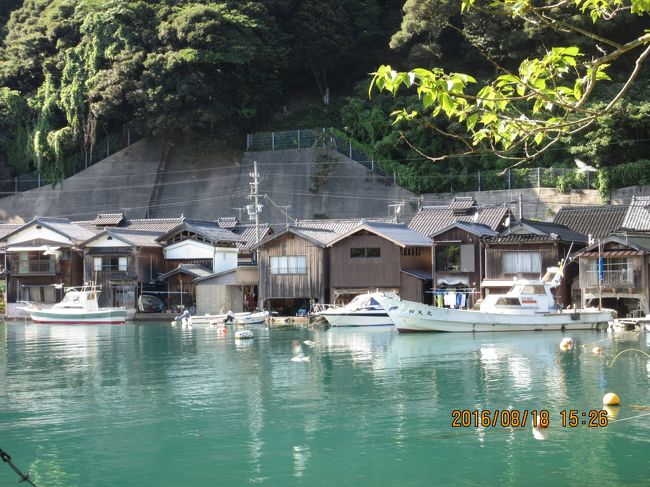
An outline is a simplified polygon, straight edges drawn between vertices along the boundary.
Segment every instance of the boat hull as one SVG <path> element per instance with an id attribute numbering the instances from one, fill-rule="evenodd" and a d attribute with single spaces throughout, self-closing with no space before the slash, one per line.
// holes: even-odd
<path id="1" fill-rule="evenodd" d="M 606 329 L 613 317 L 611 311 L 607 310 L 588 309 L 582 310 L 560 310 L 556 312 L 520 314 L 507 314 L 447 308 L 438 308 L 413 302 L 392 300 L 384 304 L 399 333 L 430 332 L 474 332 L 572 330 L 599 329 Z"/>
<path id="2" fill-rule="evenodd" d="M 78 313 L 73 310 L 67 310 L 64 312 L 60 312 L 49 310 L 33 310 L 29 312 L 33 322 L 43 324 L 69 324 L 73 325 L 96 324 L 125 324 L 127 313 L 125 309 L 110 309 L 90 312 L 81 310 Z"/>
<path id="3" fill-rule="evenodd" d="M 325 318 L 332 327 L 344 327 L 367 326 L 393 326 L 394 323 L 386 312 L 376 313 L 329 313 L 323 312 L 318 315 Z"/>

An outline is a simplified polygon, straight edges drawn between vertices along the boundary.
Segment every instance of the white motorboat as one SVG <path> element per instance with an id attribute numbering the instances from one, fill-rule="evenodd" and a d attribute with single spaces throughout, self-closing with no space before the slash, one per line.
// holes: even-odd
<path id="1" fill-rule="evenodd" d="M 488 295 L 478 310 L 468 310 L 436 307 L 408 301 L 403 301 L 394 296 L 387 296 L 379 293 L 373 295 L 374 299 L 383 305 L 399 332 L 463 332 L 508 331 L 574 330 L 583 329 L 606 329 L 615 314 L 614 310 L 593 308 L 579 309 L 561 309 L 556 305 L 551 290 L 559 284 L 560 274 L 559 269 L 549 269 L 549 273 L 540 281 L 518 280 L 505 295 Z"/>
<path id="2" fill-rule="evenodd" d="M 260 324 L 264 323 L 271 314 L 267 311 L 262 311 L 258 312 L 250 313 L 244 316 L 236 316 L 235 314 L 234 322 L 239 325 L 243 325 Z"/>
<path id="3" fill-rule="evenodd" d="M 33 322 L 47 324 L 125 324 L 127 313 L 126 308 L 99 308 L 98 303 L 98 295 L 101 287 L 92 283 L 79 287 L 71 287 L 65 288 L 65 294 L 62 301 L 47 309 L 42 309 L 31 303 L 29 307 L 24 308 L 29 314 Z"/>
<path id="4" fill-rule="evenodd" d="M 230 322 L 235 322 L 246 317 L 251 315 L 253 313 L 247 312 L 234 313 L 229 311 L 228 313 L 196 315 L 192 315 L 187 318 L 187 323 L 192 326 L 199 325 L 219 325 Z"/>
<path id="5" fill-rule="evenodd" d="M 316 316 L 321 316 L 325 318 L 331 326 L 335 327 L 354 326 L 392 326 L 393 322 L 384 308 L 375 298 L 373 294 L 362 294 L 357 296 L 346 305 L 340 306 L 328 307 L 313 314 Z"/>

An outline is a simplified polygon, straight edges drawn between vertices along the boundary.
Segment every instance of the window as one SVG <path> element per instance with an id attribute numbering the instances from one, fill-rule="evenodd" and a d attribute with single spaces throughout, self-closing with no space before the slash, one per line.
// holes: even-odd
<path id="1" fill-rule="evenodd" d="M 270 256 L 271 274 L 306 274 L 307 272 L 306 256 Z"/>
<path id="2" fill-rule="evenodd" d="M 128 257 L 118 257 L 108 256 L 106 257 L 95 257 L 93 261 L 93 270 L 98 272 L 105 271 L 119 271 L 124 272 L 128 271 Z"/>
<path id="3" fill-rule="evenodd" d="M 446 245 L 436 246 L 435 252 L 436 270 L 437 272 L 446 271 L 459 271 L 461 262 L 461 248 L 460 244 L 454 244 L 452 245 Z"/>
<path id="4" fill-rule="evenodd" d="M 400 252 L 402 256 L 420 256 L 421 254 L 421 248 L 419 247 L 409 247 L 405 248 L 402 248 Z"/>
<path id="5" fill-rule="evenodd" d="M 531 273 L 541 273 L 542 267 L 542 261 L 541 254 L 537 252 L 508 252 L 503 254 L 503 273 L 506 274 Z"/>
<path id="6" fill-rule="evenodd" d="M 381 253 L 380 248 L 350 248 L 350 257 L 354 259 L 359 258 L 381 258 Z"/>

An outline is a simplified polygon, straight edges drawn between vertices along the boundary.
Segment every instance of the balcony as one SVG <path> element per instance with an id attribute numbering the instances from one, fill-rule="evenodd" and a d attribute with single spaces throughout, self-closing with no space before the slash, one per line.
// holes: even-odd
<path id="1" fill-rule="evenodd" d="M 53 259 L 12 259 L 11 261 L 10 272 L 14 275 L 56 275 L 57 271 L 56 261 Z"/>
<path id="2" fill-rule="evenodd" d="M 641 288 L 641 271 L 629 268 L 625 269 L 608 270 L 604 271 L 603 276 L 602 287 L 607 288 Z M 599 285 L 599 279 L 598 272 L 592 270 L 581 273 L 581 287 L 586 288 L 597 288 Z"/>

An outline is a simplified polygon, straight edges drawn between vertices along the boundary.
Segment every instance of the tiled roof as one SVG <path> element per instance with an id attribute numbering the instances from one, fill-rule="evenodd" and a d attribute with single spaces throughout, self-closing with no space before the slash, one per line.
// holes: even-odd
<path id="1" fill-rule="evenodd" d="M 565 225 L 575 231 L 584 235 L 592 235 L 593 238 L 602 238 L 623 226 L 628 207 L 621 205 L 614 206 L 610 205 L 604 206 L 592 206 L 562 207 L 555 216 L 553 223 Z"/>
<path id="2" fill-rule="evenodd" d="M 529 220 L 524 219 L 515 223 L 509 228 L 503 231 L 501 235 L 508 236 L 514 235 L 518 233 L 523 234 L 518 230 L 522 229 L 524 230 L 529 227 L 536 231 L 541 236 L 547 236 L 552 237 L 556 234 L 558 239 L 569 242 L 582 242 L 586 243 L 588 240 L 587 236 L 571 229 L 565 225 L 554 223 Z"/>
<path id="3" fill-rule="evenodd" d="M 455 197 L 447 208 L 455 212 L 460 212 L 462 213 L 476 206 L 476 202 L 473 197 L 465 196 L 467 197 Z"/>
<path id="4" fill-rule="evenodd" d="M 164 233 L 172 229 L 182 223 L 184 219 L 181 217 L 176 217 L 174 218 L 141 219 L 127 220 L 124 225 L 125 228 L 141 230 L 160 231 L 158 232 Z"/>
<path id="5" fill-rule="evenodd" d="M 526 234 L 513 234 L 509 235 L 499 235 L 492 237 L 490 237 L 487 241 L 488 244 L 500 243 L 531 243 L 550 242 L 554 242 L 558 240 L 556 237 L 548 235 Z"/>
<path id="6" fill-rule="evenodd" d="M 459 228 L 465 231 L 481 237 L 486 236 L 492 236 L 497 235 L 497 232 L 493 230 L 487 225 L 477 223 L 461 221 L 458 221 L 440 230 L 436 233 L 431 236 L 433 238 L 453 228 Z"/>
<path id="7" fill-rule="evenodd" d="M 626 229 L 640 231 L 650 231 L 650 196 L 633 196 L 625 218 L 621 226 Z"/>
<path id="8" fill-rule="evenodd" d="M 622 233 L 624 234 L 613 234 L 606 237 L 600 242 L 596 242 L 590 245 L 576 253 L 576 257 L 583 256 L 588 256 L 593 257 L 599 254 L 598 249 L 600 244 L 602 250 L 601 255 L 610 257 L 615 256 L 638 255 L 640 254 L 630 253 L 630 249 L 646 253 L 650 253 L 650 236 L 630 234 Z M 620 249 L 621 246 L 626 248 Z"/>
<path id="9" fill-rule="evenodd" d="M 231 229 L 241 225 L 239 221 L 238 221 L 236 217 L 221 217 L 223 218 L 218 218 L 216 221 L 221 228 Z"/>
<path id="10" fill-rule="evenodd" d="M 227 242 L 234 243 L 243 241 L 243 239 L 232 232 L 226 229 L 221 228 L 217 222 L 213 221 L 185 220 L 182 223 L 177 225 L 159 237 L 159 241 L 165 240 L 172 235 L 184 231 L 190 231 L 200 235 L 213 242 Z"/>
<path id="11" fill-rule="evenodd" d="M 487 226 L 491 229 L 496 231 L 500 230 L 500 226 L 504 220 L 510 213 L 508 206 L 502 206 L 479 207 L 467 214 L 460 215 L 455 213 L 447 207 L 423 207 L 413 218 L 409 224 L 409 228 L 423 235 L 431 236 L 458 221 L 468 222 L 482 224 Z"/>
<path id="12" fill-rule="evenodd" d="M 182 273 L 189 275 L 196 278 L 208 276 L 213 274 L 213 271 L 205 267 L 198 264 L 179 264 L 178 267 L 160 276 L 159 276 L 158 280 L 164 280 L 168 278 L 177 274 Z"/>
<path id="13" fill-rule="evenodd" d="M 318 220 L 305 220 L 297 221 L 295 227 L 301 233 L 325 245 L 362 223 L 360 219 L 320 219 Z"/>
<path id="14" fill-rule="evenodd" d="M 256 230 L 254 225 L 240 225 L 229 229 L 243 241 L 235 244 L 241 250 L 249 250 L 256 244 Z M 260 225 L 259 240 L 261 241 L 269 235 L 271 231 L 270 225 L 266 224 Z"/>
<path id="15" fill-rule="evenodd" d="M 0 224 L 0 239 L 1 239 L 6 235 L 18 229 L 23 225 L 21 224 Z"/>
<path id="16" fill-rule="evenodd" d="M 125 218 L 124 213 L 99 213 L 93 222 L 94 225 L 101 226 L 115 226 L 120 224 Z"/>

